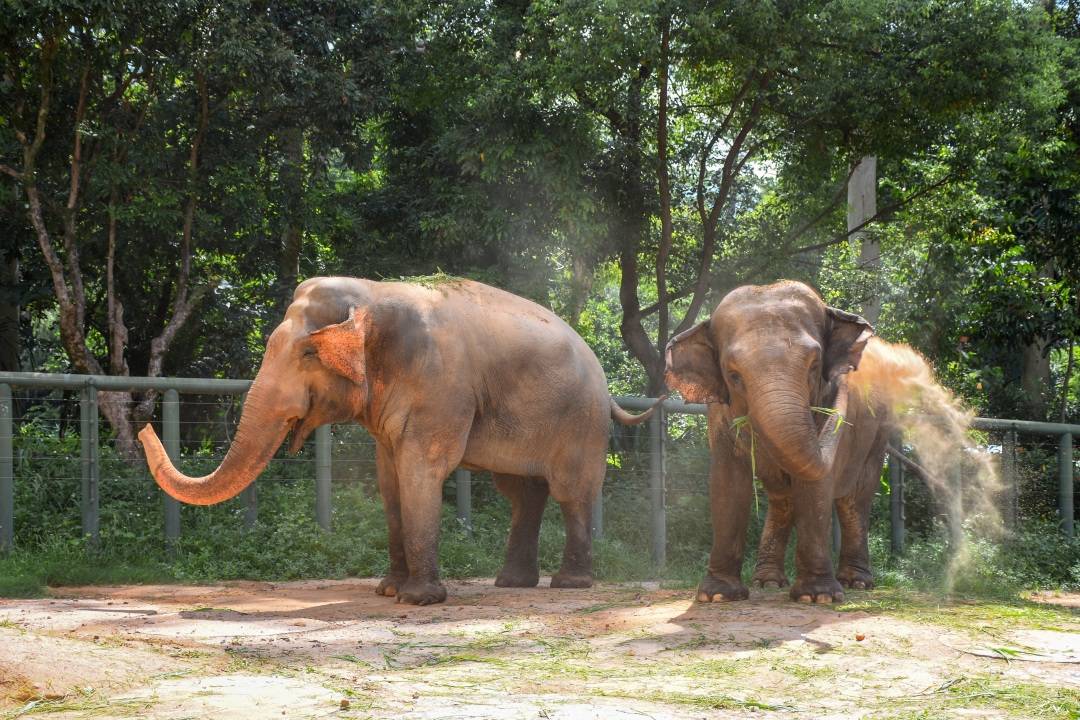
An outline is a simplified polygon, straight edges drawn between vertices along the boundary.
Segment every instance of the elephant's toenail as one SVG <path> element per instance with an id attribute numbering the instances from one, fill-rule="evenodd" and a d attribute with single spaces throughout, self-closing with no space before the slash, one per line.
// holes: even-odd
<path id="1" fill-rule="evenodd" d="M 820 604 L 828 604 L 832 603 L 833 599 L 831 595 L 827 594 L 818 594 L 816 597 L 816 602 Z"/>
<path id="2" fill-rule="evenodd" d="M 711 602 L 711 598 L 710 595 L 703 591 L 698 593 L 697 600 L 703 603 Z"/>
<path id="3" fill-rule="evenodd" d="M 812 602 L 812 597 L 809 595 L 800 595 L 798 599 L 798 601 L 804 603 L 808 603 Z"/>

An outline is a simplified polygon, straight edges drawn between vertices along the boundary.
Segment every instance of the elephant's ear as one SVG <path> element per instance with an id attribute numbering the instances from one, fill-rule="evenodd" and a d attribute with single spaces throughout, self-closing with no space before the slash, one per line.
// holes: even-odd
<path id="1" fill-rule="evenodd" d="M 361 385 L 366 381 L 365 352 L 365 342 L 369 327 L 366 309 L 360 308 L 352 308 L 348 319 L 341 323 L 327 326 L 312 332 L 308 337 L 308 341 L 317 354 L 320 362 L 330 370 Z"/>
<path id="2" fill-rule="evenodd" d="M 857 369 L 867 343 L 875 332 L 873 326 L 861 316 L 831 307 L 827 307 L 827 316 L 828 330 L 822 370 L 825 380 L 832 380 L 838 376 Z"/>
<path id="3" fill-rule="evenodd" d="M 705 320 L 671 339 L 667 345 L 665 357 L 665 381 L 670 388 L 678 390 L 687 402 L 695 403 L 728 402 L 729 398 L 717 359 L 717 352 L 711 337 L 709 320 Z"/>

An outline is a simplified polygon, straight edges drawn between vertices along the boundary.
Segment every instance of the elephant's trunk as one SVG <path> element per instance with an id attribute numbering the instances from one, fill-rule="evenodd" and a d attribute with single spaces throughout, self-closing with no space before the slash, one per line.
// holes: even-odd
<path id="1" fill-rule="evenodd" d="M 268 396 L 257 377 L 249 392 L 235 437 L 223 461 L 215 471 L 203 477 L 193 478 L 180 473 L 170 460 L 151 425 L 146 425 L 138 435 L 143 445 L 151 473 L 160 487 L 171 496 L 181 502 L 198 505 L 211 505 L 234 497 L 254 481 L 266 466 L 293 425 L 294 419 L 280 416 L 275 410 L 278 403 Z"/>
<path id="2" fill-rule="evenodd" d="M 814 420 L 808 390 L 793 378 L 799 375 L 792 374 L 785 380 L 775 380 L 771 383 L 749 388 L 751 422 L 754 431 L 762 436 L 765 445 L 783 470 L 793 477 L 811 481 L 820 481 L 832 472 L 840 437 L 836 424 L 841 421 L 834 414 L 824 419 L 820 431 Z M 835 405 L 836 412 L 842 417 L 847 407 L 847 385 L 841 381 Z"/>

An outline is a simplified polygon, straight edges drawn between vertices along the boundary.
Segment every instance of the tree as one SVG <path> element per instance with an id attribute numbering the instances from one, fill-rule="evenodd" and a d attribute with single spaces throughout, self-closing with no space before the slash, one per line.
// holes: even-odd
<path id="1" fill-rule="evenodd" d="M 776 256 L 791 257 L 826 246 L 819 243 L 803 244 L 809 233 L 833 218 L 843 203 L 845 181 L 859 158 L 871 151 L 891 161 L 934 149 L 964 117 L 990 107 L 1009 93 L 1032 66 L 1022 52 L 1031 35 L 1023 11 L 1006 3 L 978 5 L 948 2 L 796 4 L 634 3 L 533 3 L 531 19 L 536 41 L 553 58 L 550 74 L 566 98 L 607 125 L 597 133 L 598 153 L 616 172 L 608 198 L 609 225 L 622 272 L 623 339 L 649 373 L 651 394 L 662 390 L 663 348 L 671 335 L 691 327 L 709 296 L 744 280 L 769 278 Z M 816 174 L 816 184 L 835 187 L 821 206 L 796 208 L 788 230 L 774 243 L 757 241 L 753 249 L 759 258 L 733 257 L 731 242 L 738 222 L 760 205 L 775 177 Z M 878 210 L 877 221 L 911 198 L 900 198 Z M 643 277 L 642 266 L 655 267 L 655 287 Z M 827 244 L 843 241 L 847 233 L 833 233 Z"/>
<path id="2" fill-rule="evenodd" d="M 88 1 L 55 5 L 15 4 L 0 29 L 4 81 L 0 101 L 14 110 L 0 129 L 0 168 L 26 197 L 28 218 L 58 306 L 61 341 L 74 369 L 82 373 L 128 375 L 133 364 L 142 375 L 161 376 L 169 354 L 198 305 L 225 287 L 228 274 L 256 275 L 242 264 L 264 267 L 261 257 L 276 257 L 282 284 L 296 285 L 303 208 L 306 132 L 313 148 L 330 136 L 338 147 L 347 146 L 360 119 L 359 108 L 370 96 L 367 54 L 385 54 L 385 46 L 372 45 L 367 23 L 382 17 L 358 2 L 313 10 L 281 2 L 253 17 L 249 3 L 185 4 L 156 7 Z M 136 452 L 130 419 L 149 417 L 156 393 L 147 393 L 135 407 L 129 393 L 101 393 L 100 406 L 125 454 Z M 286 177 L 275 214 L 283 247 L 259 241 L 259 228 L 268 226 L 265 208 L 238 207 L 244 199 L 267 198 L 274 174 Z M 266 145 L 281 140 L 283 162 L 268 172 Z"/>

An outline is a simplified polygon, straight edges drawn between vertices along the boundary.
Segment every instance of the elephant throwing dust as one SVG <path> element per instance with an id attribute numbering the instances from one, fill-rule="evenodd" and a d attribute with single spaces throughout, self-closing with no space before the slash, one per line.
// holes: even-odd
<path id="1" fill-rule="evenodd" d="M 428 604 L 446 600 L 438 569 L 438 540 L 443 481 L 456 466 L 493 472 L 496 487 L 512 502 L 512 519 L 506 562 L 495 584 L 527 588 L 538 583 L 537 545 L 542 512 L 549 494 L 561 505 L 567 531 L 561 570 L 551 579 L 552 587 L 586 587 L 592 584 L 590 513 L 605 475 L 610 419 L 633 425 L 646 420 L 651 411 L 633 417 L 611 400 L 599 361 L 580 337 L 553 313 L 527 300 L 477 282 L 449 279 L 431 286 L 340 277 L 312 278 L 299 286 L 281 324 L 270 335 L 260 369 L 248 393 L 234 441 L 218 469 L 203 478 L 189 478 L 174 468 L 149 424 L 139 433 L 154 479 L 171 496 L 187 504 L 213 504 L 235 496 L 259 475 L 290 431 L 290 452 L 297 452 L 311 432 L 322 424 L 357 421 L 375 438 L 377 475 L 389 529 L 390 572 L 376 591 L 407 603 Z"/>
<path id="2" fill-rule="evenodd" d="M 711 456 L 710 498 L 714 540 L 706 575 L 697 592 L 701 601 L 740 600 L 749 596 L 741 576 L 754 473 L 764 486 L 769 502 L 752 582 L 762 586 L 787 586 L 784 561 L 791 526 L 797 528 L 796 577 L 789 594 L 798 601 L 826 603 L 844 600 L 843 586 L 866 589 L 873 586 L 868 547 L 869 510 L 878 485 L 889 436 L 894 428 L 900 377 L 932 377 L 926 362 L 911 349 L 872 338 L 873 328 L 862 317 L 826 306 L 817 293 L 803 283 L 784 281 L 766 286 L 743 286 L 725 296 L 709 319 L 673 338 L 666 349 L 666 382 L 689 402 L 707 402 Z M 830 550 L 832 507 L 836 506 L 842 541 L 835 575 Z"/>

